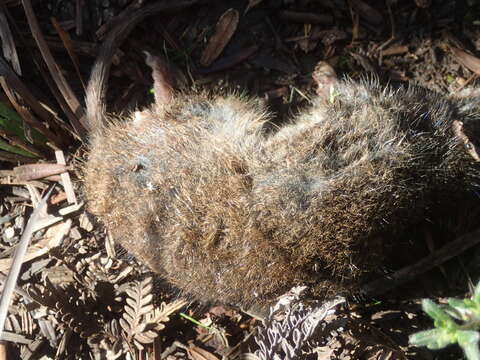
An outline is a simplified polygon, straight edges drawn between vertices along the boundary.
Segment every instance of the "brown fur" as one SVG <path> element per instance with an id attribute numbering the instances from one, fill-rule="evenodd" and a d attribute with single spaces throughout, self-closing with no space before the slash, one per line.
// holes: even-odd
<path id="1" fill-rule="evenodd" d="M 118 242 L 160 275 L 182 290 L 196 298 L 245 305 L 268 303 L 294 285 L 312 284 L 319 293 L 356 289 L 364 273 L 380 265 L 384 248 L 393 235 L 407 225 L 416 224 L 437 202 L 438 194 L 447 202 L 450 194 L 467 191 L 478 183 L 478 164 L 465 152 L 464 143 L 452 130 L 453 120 L 461 120 L 469 139 L 478 139 L 478 107 L 474 100 L 450 100 L 422 89 L 381 87 L 373 82 L 354 83 L 347 81 L 337 83 L 327 97 L 319 97 L 313 106 L 274 134 L 265 134 L 264 127 L 269 115 L 258 102 L 238 96 L 170 95 L 168 86 L 155 86 L 161 93 L 152 109 L 136 113 L 128 122 L 115 122 L 96 132 L 91 144 L 90 156 L 84 170 L 88 209 L 103 221 Z"/>

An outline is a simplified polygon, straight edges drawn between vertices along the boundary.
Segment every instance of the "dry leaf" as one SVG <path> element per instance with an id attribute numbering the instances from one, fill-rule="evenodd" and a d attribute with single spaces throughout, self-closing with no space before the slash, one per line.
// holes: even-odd
<path id="1" fill-rule="evenodd" d="M 216 26 L 215 32 L 209 41 L 207 46 L 203 52 L 200 60 L 200 64 L 205 67 L 210 65 L 214 60 L 216 60 L 230 40 L 234 33 L 237 27 L 239 20 L 239 14 L 237 10 L 233 9 L 228 9 L 220 18 Z"/>
<path id="2" fill-rule="evenodd" d="M 480 59 L 474 56 L 469 54 L 462 50 L 461 49 L 452 47 L 451 50 L 458 62 L 473 72 L 478 75 L 480 75 Z"/>
<path id="3" fill-rule="evenodd" d="M 187 349 L 190 358 L 194 360 L 220 360 L 216 356 L 208 351 L 191 344 L 190 345 Z"/>

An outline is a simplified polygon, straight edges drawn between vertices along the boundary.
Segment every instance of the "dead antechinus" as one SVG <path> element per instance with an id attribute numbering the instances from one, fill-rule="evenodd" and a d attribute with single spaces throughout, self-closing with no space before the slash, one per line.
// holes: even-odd
<path id="1" fill-rule="evenodd" d="M 318 295 L 356 291 L 364 275 L 379 265 L 391 234 L 417 222 L 440 197 L 448 202 L 449 195 L 470 191 L 478 185 L 479 166 L 475 140 L 479 139 L 480 97 L 457 98 L 446 97 L 419 87 L 384 87 L 373 81 L 338 81 L 335 76 L 317 72 L 318 94 L 312 105 L 275 132 L 265 131 L 270 114 L 258 100 L 236 95 L 218 96 L 211 94 L 176 93 L 171 89 L 167 71 L 161 61 L 149 55 L 147 61 L 153 71 L 155 102 L 151 107 L 135 113 L 124 121 L 111 121 L 105 113 L 96 88 L 99 80 L 93 75 L 87 96 L 87 112 L 91 128 L 90 152 L 84 171 L 84 186 L 90 212 L 98 217 L 111 232 L 115 240 L 162 277 L 194 298 L 247 306 L 268 303 L 294 286 L 304 284 L 311 286 Z"/>

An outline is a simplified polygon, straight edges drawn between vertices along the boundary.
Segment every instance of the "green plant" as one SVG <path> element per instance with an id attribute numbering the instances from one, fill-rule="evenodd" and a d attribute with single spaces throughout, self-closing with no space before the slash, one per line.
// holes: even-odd
<path id="1" fill-rule="evenodd" d="M 422 303 L 422 308 L 434 321 L 434 329 L 419 332 L 411 335 L 409 339 L 410 343 L 417 346 L 426 346 L 431 350 L 441 349 L 451 344 L 457 343 L 463 350 L 468 360 L 480 360 L 480 351 L 478 345 L 480 337 L 480 283 L 476 286 L 472 298 L 462 299 L 449 298 L 446 304 L 437 304 L 429 299 L 424 299 Z"/>
<path id="2" fill-rule="evenodd" d="M 0 149 L 12 153 L 32 158 L 39 157 L 36 154 L 24 147 L 18 146 L 18 143 L 22 143 L 30 147 L 30 149 L 39 150 L 46 144 L 46 138 L 35 129 L 31 128 L 28 132 L 28 137 L 27 137 L 22 118 L 16 112 L 0 102 Z M 17 143 L 10 141 L 17 139 Z"/>

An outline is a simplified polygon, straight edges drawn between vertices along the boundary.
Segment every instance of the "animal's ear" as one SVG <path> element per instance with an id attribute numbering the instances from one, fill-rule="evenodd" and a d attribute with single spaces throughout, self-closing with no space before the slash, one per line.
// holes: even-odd
<path id="1" fill-rule="evenodd" d="M 333 92 L 334 88 L 338 81 L 337 75 L 333 67 L 326 62 L 320 61 L 316 65 L 312 76 L 317 86 L 317 90 L 316 91 L 319 97 L 323 99 L 328 100 Z"/>
<path id="2" fill-rule="evenodd" d="M 171 73 L 168 64 L 163 60 L 160 57 L 151 55 L 148 51 L 144 51 L 146 58 L 146 63 L 152 70 L 152 75 L 154 82 L 154 88 L 153 86 L 155 102 L 157 106 L 161 107 L 169 103 L 173 100 L 173 93 Z"/>
<path id="3" fill-rule="evenodd" d="M 473 159 L 478 162 L 480 161 L 479 150 L 475 143 L 471 141 L 470 137 L 466 133 L 465 131 L 463 122 L 456 120 L 455 120 L 452 125 L 454 134 L 456 135 L 458 139 L 460 139 L 469 155 L 472 156 Z"/>
<path id="4" fill-rule="evenodd" d="M 448 99 L 454 103 L 458 110 L 458 120 L 453 121 L 452 128 L 455 135 L 463 144 L 467 152 L 475 161 L 480 162 L 480 88 L 474 87 L 468 87 L 448 96 Z"/>

